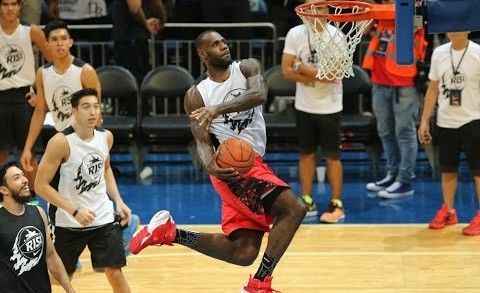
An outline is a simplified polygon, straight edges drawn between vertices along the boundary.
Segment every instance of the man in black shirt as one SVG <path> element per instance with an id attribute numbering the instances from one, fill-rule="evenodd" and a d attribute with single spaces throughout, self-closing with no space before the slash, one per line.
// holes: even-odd
<path id="1" fill-rule="evenodd" d="M 52 291 L 48 271 L 62 286 L 66 292 L 74 292 L 62 262 L 55 250 L 50 236 L 47 230 L 46 215 L 42 208 L 26 204 L 30 198 L 30 190 L 28 186 L 28 181 L 23 172 L 15 166 L 7 165 L 0 169 L 0 200 L 4 206 L 0 210 L 0 264 L 0 273 L 1 277 L 0 286 L 4 292 L 48 293 Z"/>

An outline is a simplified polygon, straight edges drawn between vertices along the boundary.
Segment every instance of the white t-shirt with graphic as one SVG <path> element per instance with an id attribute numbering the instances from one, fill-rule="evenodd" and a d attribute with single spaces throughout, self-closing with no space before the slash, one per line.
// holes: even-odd
<path id="1" fill-rule="evenodd" d="M 432 55 L 429 75 L 429 79 L 435 81 L 439 82 L 437 125 L 444 128 L 458 128 L 474 120 L 480 119 L 480 46 L 470 40 L 467 49 L 457 50 L 451 50 L 451 43 L 447 43 L 436 48 Z M 457 74 L 454 74 L 454 70 L 452 67 L 452 62 L 456 70 L 458 66 Z M 463 60 L 461 61 L 463 55 Z"/>
<path id="2" fill-rule="evenodd" d="M 266 140 L 266 132 L 265 123 L 262 112 L 262 106 L 253 107 L 255 108 L 240 112 L 229 113 L 218 117 L 213 120 L 209 131 L 222 143 L 226 139 L 232 137 L 239 137 L 246 140 L 252 144 L 253 148 L 258 155 L 263 156 L 265 152 Z M 221 83 L 216 82 L 207 77 L 196 86 L 199 91 L 206 107 L 220 104 L 236 98 L 246 91 L 246 79 L 240 69 L 240 62 L 234 62 L 229 67 L 230 73 L 230 77 L 225 81 Z"/>
<path id="3" fill-rule="evenodd" d="M 343 89 L 341 80 L 335 80 L 331 82 L 323 82 L 317 81 L 311 84 L 307 84 L 300 82 L 296 82 L 295 109 L 308 113 L 315 114 L 330 114 L 342 111 L 343 107 Z M 295 57 L 311 67 L 316 67 L 318 62 L 317 54 L 313 45 L 313 41 L 309 39 L 309 35 L 308 28 L 304 24 L 293 27 L 287 34 L 283 53 L 296 56 Z M 329 35 L 334 36 L 337 29 L 331 25 L 328 25 Z"/>

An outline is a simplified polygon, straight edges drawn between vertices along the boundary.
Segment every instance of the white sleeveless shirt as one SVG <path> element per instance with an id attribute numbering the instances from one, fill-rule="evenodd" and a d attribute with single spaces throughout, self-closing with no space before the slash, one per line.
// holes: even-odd
<path id="1" fill-rule="evenodd" d="M 34 84 L 35 78 L 34 55 L 33 56 L 32 42 L 30 34 L 31 29 L 30 25 L 19 24 L 13 34 L 7 35 L 0 26 L 0 90 L 25 87 Z"/>
<path id="2" fill-rule="evenodd" d="M 43 81 L 45 98 L 49 111 L 51 112 L 55 128 L 57 131 L 61 131 L 70 126 L 72 120 L 71 113 L 71 107 L 70 98 L 72 93 L 82 89 L 81 77 L 82 67 L 86 63 L 76 57 L 72 63 L 64 74 L 59 74 L 55 72 L 53 63 L 48 63 L 44 65 L 42 73 L 43 75 Z"/>
<path id="3" fill-rule="evenodd" d="M 263 156 L 265 152 L 266 140 L 266 130 L 265 123 L 262 112 L 262 106 L 260 105 L 246 111 L 229 113 L 218 117 L 213 120 L 210 129 L 210 131 L 221 144 L 226 139 L 230 137 L 239 137 L 246 140 L 252 144 L 253 148 L 258 155 Z M 239 96 L 246 91 L 246 79 L 240 69 L 240 62 L 234 62 L 229 66 L 230 76 L 226 81 L 219 83 L 212 80 L 209 77 L 200 82 L 197 86 L 206 107 L 210 106 L 217 105 L 235 98 Z"/>
<path id="4" fill-rule="evenodd" d="M 70 201 L 78 208 L 85 208 L 93 210 L 96 215 L 94 222 L 86 228 L 91 227 L 99 226 L 113 222 L 114 218 L 113 204 L 107 195 L 106 186 L 104 175 L 105 169 L 105 160 L 107 159 L 109 152 L 106 133 L 104 129 L 95 127 L 93 140 L 87 142 L 83 141 L 75 132 L 73 127 L 69 127 L 63 131 L 68 141 L 70 149 L 70 154 L 68 160 L 60 165 L 60 178 L 58 190 L 60 195 Z M 59 227 L 78 228 L 85 228 L 76 221 L 72 215 L 61 209 L 57 209 L 55 217 L 55 225 Z"/>

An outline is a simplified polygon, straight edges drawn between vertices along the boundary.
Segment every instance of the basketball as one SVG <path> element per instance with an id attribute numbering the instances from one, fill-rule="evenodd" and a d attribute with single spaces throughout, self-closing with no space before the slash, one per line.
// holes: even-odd
<path id="1" fill-rule="evenodd" d="M 248 172 L 253 166 L 255 157 L 255 153 L 250 143 L 242 138 L 232 137 L 222 142 L 218 148 L 217 153 L 216 161 L 217 165 L 223 168 L 233 168 L 242 175 Z"/>

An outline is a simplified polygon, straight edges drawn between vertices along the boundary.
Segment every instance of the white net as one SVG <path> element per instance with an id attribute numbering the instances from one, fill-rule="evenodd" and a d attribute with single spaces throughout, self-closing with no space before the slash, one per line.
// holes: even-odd
<path id="1" fill-rule="evenodd" d="M 353 55 L 357 46 L 360 42 L 365 28 L 371 23 L 372 19 L 365 20 L 341 22 L 337 21 L 331 21 L 326 14 L 328 14 L 327 5 L 319 7 L 318 3 L 313 3 L 307 7 L 307 5 L 300 7 L 305 13 L 317 15 L 322 15 L 321 17 L 315 16 L 309 16 L 298 14 L 309 30 L 310 41 L 316 51 L 318 59 L 318 72 L 316 78 L 323 79 L 333 80 L 353 76 Z M 336 6 L 329 4 L 330 10 L 330 15 L 335 15 L 345 13 L 356 13 L 365 10 L 365 8 L 354 5 L 348 7 Z"/>

